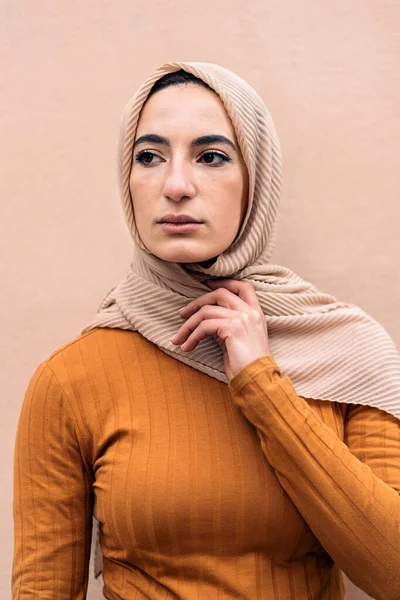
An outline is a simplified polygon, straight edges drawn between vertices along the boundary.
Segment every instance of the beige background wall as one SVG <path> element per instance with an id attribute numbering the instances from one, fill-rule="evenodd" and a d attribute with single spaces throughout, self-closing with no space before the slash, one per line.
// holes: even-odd
<path id="1" fill-rule="evenodd" d="M 260 92 L 273 114 L 282 143 L 285 172 L 277 248 L 272 261 L 288 266 L 335 296 L 358 304 L 383 324 L 400 348 L 399 224 L 400 220 L 400 8 L 398 0 L 252 0 L 215 0 L 211 2 L 143 2 L 95 0 L 60 2 L 48 0 L 0 0 L 0 131 L 1 321 L 0 518 L 0 598 L 10 598 L 9 583 L 12 554 L 12 459 L 15 430 L 23 394 L 36 366 L 54 350 L 74 337 L 92 316 L 104 295 L 124 274 L 130 258 L 131 243 L 119 204 L 115 173 L 115 146 L 120 113 L 129 96 L 156 67 L 169 60 L 215 61 L 237 72 Z M 101 597 L 96 583 L 89 594 L 92 599 Z M 353 590 L 348 595 L 353 600 L 366 597 Z"/>

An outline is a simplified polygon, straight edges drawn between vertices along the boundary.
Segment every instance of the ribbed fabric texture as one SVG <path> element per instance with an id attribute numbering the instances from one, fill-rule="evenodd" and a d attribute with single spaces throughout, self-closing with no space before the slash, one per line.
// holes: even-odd
<path id="1" fill-rule="evenodd" d="M 246 366 L 231 381 L 229 386 L 167 355 L 137 332 L 103 328 L 90 332 L 59 349 L 37 369 L 30 382 L 21 413 L 15 451 L 15 551 L 13 567 L 13 600 L 83 600 L 86 595 L 91 534 L 92 514 L 101 522 L 101 543 L 104 556 L 104 596 L 110 600 L 154 599 L 205 600 L 339 600 L 345 597 L 340 568 L 359 586 L 377 600 L 397 600 L 400 596 L 400 550 L 398 525 L 400 521 L 400 422 L 394 417 L 376 408 L 301 398 L 272 356 L 263 357 Z"/>
<path id="2" fill-rule="evenodd" d="M 281 155 L 277 135 L 270 115 L 263 101 L 253 88 L 231 71 L 211 63 L 170 62 L 163 65 L 150 76 L 128 103 L 123 116 L 119 141 L 118 168 L 121 197 L 129 229 L 135 242 L 134 258 L 125 279 L 105 297 L 96 316 L 82 331 L 86 332 L 96 327 L 118 328 L 138 331 L 169 355 L 223 382 L 227 382 L 221 349 L 211 337 L 204 340 L 190 353 L 182 352 L 170 342 L 182 323 L 178 310 L 190 300 L 210 291 L 203 281 L 208 278 L 228 277 L 251 283 L 255 289 L 268 326 L 271 353 L 285 375 L 290 377 L 298 394 L 310 398 L 375 406 L 400 418 L 400 356 L 391 338 L 381 325 L 357 306 L 339 301 L 331 295 L 321 292 L 284 266 L 269 264 L 274 244 L 276 220 L 281 182 Z M 236 241 L 207 269 L 195 264 L 185 266 L 160 260 L 145 249 L 135 228 L 134 213 L 129 187 L 133 145 L 141 109 L 154 82 L 164 75 L 183 68 L 205 81 L 220 97 L 232 121 L 249 176 L 249 193 L 247 213 Z"/>

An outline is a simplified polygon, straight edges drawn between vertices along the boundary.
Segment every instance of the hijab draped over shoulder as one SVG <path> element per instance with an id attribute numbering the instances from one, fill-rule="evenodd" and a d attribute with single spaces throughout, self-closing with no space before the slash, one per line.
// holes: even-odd
<path id="1" fill-rule="evenodd" d="M 400 355 L 389 335 L 382 326 L 360 308 L 320 291 L 286 267 L 269 263 L 274 245 L 277 214 L 281 184 L 281 153 L 273 122 L 264 102 L 254 89 L 236 74 L 216 64 L 199 62 L 169 62 L 157 69 L 143 84 L 127 104 L 122 118 L 118 154 L 118 169 L 120 192 L 128 226 L 134 241 L 133 258 L 125 278 L 104 298 L 94 319 L 83 329 L 82 334 L 99 326 L 137 331 L 167 354 L 223 382 L 227 382 L 221 349 L 211 336 L 203 341 L 192 352 L 184 353 L 170 341 L 183 322 L 177 311 L 191 300 L 210 291 L 203 281 L 214 278 L 231 278 L 250 283 L 254 288 L 267 323 L 270 350 L 283 375 L 289 377 L 298 395 L 315 399 L 373 406 L 390 413 L 400 419 Z M 135 227 L 134 210 L 129 185 L 133 156 L 133 147 L 140 112 L 154 83 L 163 76 L 182 69 L 200 78 L 219 95 L 232 122 L 249 177 L 249 191 L 247 212 L 235 241 L 217 259 L 211 267 L 205 268 L 198 264 L 179 264 L 164 261 L 148 252 L 140 240 Z"/>

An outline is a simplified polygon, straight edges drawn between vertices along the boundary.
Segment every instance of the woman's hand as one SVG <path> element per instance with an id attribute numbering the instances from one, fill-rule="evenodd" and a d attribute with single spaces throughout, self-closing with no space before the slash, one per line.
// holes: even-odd
<path id="1" fill-rule="evenodd" d="M 181 349 L 185 352 L 194 350 L 200 341 L 207 336 L 213 336 L 216 341 L 222 348 L 226 375 L 230 381 L 246 365 L 260 357 L 270 355 L 267 326 L 265 318 L 252 285 L 241 281 L 224 279 L 208 281 L 207 286 L 214 290 L 194 300 L 180 310 L 180 315 L 188 320 L 180 328 L 171 341 L 176 345 L 181 345 Z"/>

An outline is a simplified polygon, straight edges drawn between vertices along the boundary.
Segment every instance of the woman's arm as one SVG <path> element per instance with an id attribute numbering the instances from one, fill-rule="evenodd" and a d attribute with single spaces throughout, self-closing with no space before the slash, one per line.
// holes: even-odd
<path id="1" fill-rule="evenodd" d="M 310 407 L 305 399 L 298 397 L 288 377 L 281 377 L 279 368 L 271 356 L 256 359 L 240 371 L 230 382 L 230 390 L 234 401 L 257 430 L 265 456 L 273 467 L 281 484 L 330 556 L 355 584 L 377 600 L 398 600 L 400 596 L 400 426 L 399 421 L 377 409 L 355 405 L 348 409 L 346 420 L 346 446 Z"/>
<path id="2" fill-rule="evenodd" d="M 82 442 L 71 407 L 48 364 L 43 362 L 33 375 L 27 390 L 21 412 L 16 438 L 14 472 L 14 520 L 15 536 L 12 581 L 12 600 L 52 600 L 56 598 L 79 600 L 86 598 L 91 536 L 92 512 L 92 485 L 90 467 L 85 461 Z"/>

